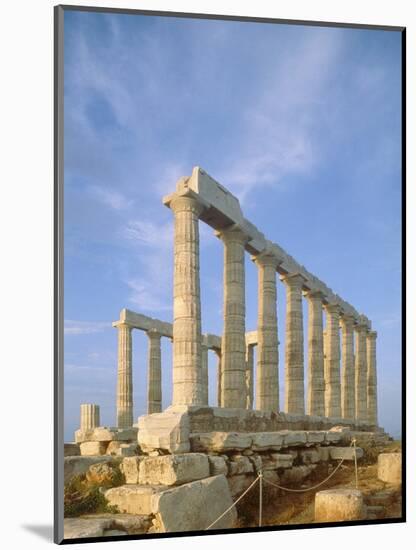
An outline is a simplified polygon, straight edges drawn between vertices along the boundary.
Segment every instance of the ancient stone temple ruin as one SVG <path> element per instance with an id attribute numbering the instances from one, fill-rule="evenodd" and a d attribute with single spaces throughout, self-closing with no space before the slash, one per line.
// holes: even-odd
<path id="1" fill-rule="evenodd" d="M 245 489 L 259 470 L 284 484 L 299 483 L 308 477 L 319 463 L 342 458 L 352 459 L 351 438 L 381 440 L 387 437 L 378 425 L 377 414 L 376 333 L 372 330 L 371 322 L 245 218 L 237 198 L 200 168 L 195 166 L 191 176 L 180 178 L 173 193 L 163 198 L 164 205 L 171 209 L 174 220 L 173 323 L 165 322 L 123 308 L 114 326 L 118 331 L 117 415 L 115 428 L 100 427 L 98 405 L 81 405 L 81 429 L 76 432 L 75 445 L 94 462 L 113 456 L 121 457 L 126 484 L 108 490 L 106 497 L 123 512 L 143 515 L 151 519 L 150 532 L 204 529 Z M 199 222 L 207 223 L 224 245 L 223 331 L 221 335 L 201 334 Z M 136 425 L 133 412 L 132 329 L 146 331 L 148 338 L 147 415 L 141 416 Z M 245 317 L 245 252 L 250 255 L 258 270 L 258 320 L 256 330 L 247 332 Z M 172 340 L 173 368 L 172 404 L 162 411 L 162 384 L 161 337 Z M 208 405 L 208 351 L 217 355 L 217 407 Z M 284 402 L 279 402 L 279 358 L 278 324 L 285 331 Z M 277 274 L 286 288 L 286 319 L 277 319 Z M 204 494 L 205 518 L 189 519 L 191 506 L 199 507 L 199 494 Z M 233 527 L 236 513 L 234 508 L 215 527 Z M 308 328 L 304 336 L 303 299 L 308 304 Z M 75 458 L 65 465 L 67 477 L 74 472 Z M 257 347 L 257 365 L 254 371 L 253 348 Z M 185 502 L 178 493 L 189 488 Z M 307 358 L 303 355 L 305 337 L 307 341 Z M 305 391 L 305 365 L 309 374 Z"/>

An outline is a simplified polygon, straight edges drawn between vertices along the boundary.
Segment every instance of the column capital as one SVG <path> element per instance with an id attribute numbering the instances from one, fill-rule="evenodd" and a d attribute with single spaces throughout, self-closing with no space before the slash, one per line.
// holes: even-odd
<path id="1" fill-rule="evenodd" d="M 324 304 L 324 307 L 327 312 L 331 314 L 338 314 L 338 316 L 341 312 L 341 306 L 337 303 L 327 303 L 329 304 Z"/>
<path id="2" fill-rule="evenodd" d="M 150 328 L 150 329 L 146 331 L 147 336 L 151 339 L 160 339 L 162 335 L 158 330 L 154 328 Z"/>
<path id="3" fill-rule="evenodd" d="M 175 214 L 182 212 L 188 211 L 193 213 L 199 218 L 201 214 L 205 209 L 207 205 L 197 194 L 189 190 L 186 194 L 174 193 L 168 196 L 168 200 L 164 201 L 165 205 L 169 207 Z"/>
<path id="4" fill-rule="evenodd" d="M 134 328 L 133 325 L 130 324 L 123 320 L 118 320 L 120 321 L 113 322 L 112 325 L 115 328 L 119 328 L 117 329 L 123 328 L 127 328 L 131 330 Z"/>
<path id="5" fill-rule="evenodd" d="M 270 266 L 276 269 L 284 260 L 277 258 L 274 254 L 269 251 L 264 251 L 259 254 L 251 256 L 252 261 L 259 266 Z"/>
<path id="6" fill-rule="evenodd" d="M 354 316 L 349 314 L 342 314 L 340 318 L 340 322 L 341 328 L 343 327 L 353 329 L 356 320 Z"/>
<path id="7" fill-rule="evenodd" d="M 299 272 L 294 272 L 296 273 L 291 273 L 284 275 L 281 276 L 280 279 L 283 282 L 288 286 L 292 288 L 302 288 L 304 284 L 307 280 L 307 278 Z"/>
<path id="8" fill-rule="evenodd" d="M 228 226 L 221 230 L 217 230 L 213 233 L 224 242 L 237 242 L 244 245 L 250 240 L 250 237 L 239 224 L 233 224 Z"/>
<path id="9" fill-rule="evenodd" d="M 374 341 L 377 337 L 377 332 L 375 331 L 369 331 L 367 334 L 367 339 L 374 339 Z"/>
<path id="10" fill-rule="evenodd" d="M 309 300 L 318 300 L 322 302 L 325 298 L 326 297 L 324 293 L 322 291 L 318 290 L 310 290 L 304 292 L 304 297 L 308 299 Z"/>

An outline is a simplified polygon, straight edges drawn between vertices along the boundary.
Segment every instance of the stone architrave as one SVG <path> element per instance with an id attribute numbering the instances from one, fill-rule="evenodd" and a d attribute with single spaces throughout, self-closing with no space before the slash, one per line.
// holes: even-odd
<path id="1" fill-rule="evenodd" d="M 304 343 L 303 328 L 302 288 L 306 278 L 299 273 L 293 273 L 282 277 L 281 280 L 285 283 L 287 291 L 286 304 L 286 332 L 285 355 L 285 409 L 286 413 L 304 415 L 305 413 L 304 396 L 304 354 L 303 347 Z"/>
<path id="2" fill-rule="evenodd" d="M 231 408 L 246 408 L 245 373 L 246 369 L 245 356 L 245 270 L 244 257 L 245 251 L 244 246 L 248 239 L 247 235 L 236 224 L 217 233 L 224 244 L 224 323 L 221 354 L 221 369 L 222 373 L 221 388 L 222 395 L 221 400 L 222 407 Z"/>
<path id="3" fill-rule="evenodd" d="M 199 217 L 205 207 L 192 195 L 178 195 L 173 197 L 169 205 L 174 214 L 174 270 L 173 339 L 173 405 L 203 405 L 203 391 L 201 349 L 201 326 L 199 240 Z"/>
<path id="4" fill-rule="evenodd" d="M 367 421 L 367 351 L 366 340 L 368 325 L 363 316 L 360 316 L 360 321 L 355 327 L 355 398 L 356 420 Z"/>
<path id="5" fill-rule="evenodd" d="M 208 346 L 203 343 L 201 345 L 201 357 L 202 379 L 202 405 L 208 405 L 209 397 L 209 393 L 208 386 L 209 388 L 208 369 Z"/>
<path id="6" fill-rule="evenodd" d="M 377 332 L 371 330 L 367 335 L 367 342 L 366 340 L 367 348 L 367 412 L 369 424 L 376 426 L 378 422 L 377 387 L 376 353 L 376 344 Z"/>
<path id="7" fill-rule="evenodd" d="M 325 416 L 325 392 L 324 369 L 323 330 L 323 301 L 324 295 L 319 291 L 311 291 L 306 293 L 306 297 L 308 301 L 308 380 L 307 403 L 307 414 L 315 416 Z"/>
<path id="8" fill-rule="evenodd" d="M 117 396 L 116 400 L 117 414 L 117 427 L 122 428 L 127 428 L 133 426 L 133 394 L 132 371 L 132 327 L 128 324 L 121 321 L 113 324 L 118 328 L 118 364 L 117 387 Z"/>
<path id="9" fill-rule="evenodd" d="M 325 386 L 325 416 L 330 417 L 341 417 L 341 390 L 340 367 L 340 333 L 339 328 L 340 306 L 337 304 L 325 304 L 326 316 L 326 330 L 324 372 Z"/>
<path id="10" fill-rule="evenodd" d="M 148 414 L 157 413 L 162 411 L 162 392 L 161 369 L 161 334 L 155 330 L 151 329 L 147 331 L 148 339 L 148 399 L 147 410 Z"/>
<path id="11" fill-rule="evenodd" d="M 256 256 L 254 260 L 258 268 L 258 319 L 257 334 L 258 340 L 257 351 L 256 410 L 279 411 L 279 386 L 278 363 L 278 344 L 277 309 L 276 268 L 281 262 L 274 256 L 266 252 Z"/>
<path id="12" fill-rule="evenodd" d="M 246 346 L 246 407 L 248 409 L 253 409 L 254 395 L 254 386 L 253 382 L 254 374 L 254 345 L 248 343 Z"/>
<path id="13" fill-rule="evenodd" d="M 340 323 L 342 335 L 342 364 L 341 387 L 341 402 L 342 416 L 343 418 L 353 420 L 355 417 L 355 379 L 354 356 L 354 344 L 353 340 L 354 324 L 354 317 L 349 315 L 343 314 L 340 320 Z"/>
<path id="14" fill-rule="evenodd" d="M 80 430 L 86 431 L 87 430 L 93 429 L 99 426 L 100 422 L 100 410 L 99 405 L 95 404 L 81 404 L 80 409 Z"/>

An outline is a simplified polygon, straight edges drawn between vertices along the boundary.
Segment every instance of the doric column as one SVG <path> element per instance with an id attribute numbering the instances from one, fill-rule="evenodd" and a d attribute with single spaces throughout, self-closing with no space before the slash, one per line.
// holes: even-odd
<path id="1" fill-rule="evenodd" d="M 278 411 L 279 407 L 278 349 L 277 312 L 276 267 L 281 263 L 271 254 L 265 253 L 256 256 L 254 260 L 258 268 L 258 317 L 257 334 L 258 338 L 257 351 L 256 409 Z"/>
<path id="2" fill-rule="evenodd" d="M 305 294 L 308 301 L 308 376 L 307 399 L 307 415 L 325 416 L 325 393 L 324 370 L 323 330 L 323 294 L 319 291 L 310 291 Z"/>
<path id="3" fill-rule="evenodd" d="M 254 386 L 253 382 L 254 372 L 254 345 L 248 343 L 246 346 L 246 409 L 253 409 L 254 393 Z"/>
<path id="4" fill-rule="evenodd" d="M 80 409 L 80 429 L 84 431 L 88 430 L 93 429 L 99 426 L 100 422 L 100 410 L 99 405 L 95 404 L 81 404 Z"/>
<path id="5" fill-rule="evenodd" d="M 247 241 L 247 235 L 236 225 L 216 233 L 224 243 L 224 320 L 221 361 L 222 377 L 221 387 L 222 395 L 221 401 L 224 408 L 246 408 L 245 372 L 246 368 L 245 361 L 245 281 L 244 246 Z"/>
<path id="6" fill-rule="evenodd" d="M 354 322 L 354 317 L 344 314 L 340 320 L 340 324 L 342 332 L 342 364 L 341 387 L 341 401 L 342 417 L 346 419 L 355 420 L 355 380 L 354 357 L 354 344 L 353 340 Z"/>
<path id="7" fill-rule="evenodd" d="M 148 414 L 156 413 L 162 411 L 162 392 L 161 369 L 161 334 L 156 331 L 157 330 L 150 329 L 147 333 L 149 339 L 148 344 L 148 385 L 147 389 L 148 393 L 147 408 Z"/>
<path id="8" fill-rule="evenodd" d="M 376 354 L 376 344 L 377 332 L 371 330 L 367 335 L 367 410 L 368 420 L 369 424 L 377 426 L 378 424 L 377 386 Z"/>
<path id="9" fill-rule="evenodd" d="M 218 407 L 222 407 L 222 402 L 221 400 L 222 396 L 221 385 L 222 379 L 221 358 L 221 350 L 219 349 L 214 349 L 214 351 L 217 356 L 217 405 Z"/>
<path id="10" fill-rule="evenodd" d="M 133 395 L 132 372 L 132 327 L 122 321 L 114 324 L 118 329 L 118 364 L 117 387 L 117 426 L 120 428 L 127 428 L 133 426 Z"/>
<path id="11" fill-rule="evenodd" d="M 202 379 L 202 404 L 208 406 L 209 393 L 208 390 L 209 385 L 208 372 L 208 346 L 202 341 L 201 348 L 201 357 Z"/>
<path id="12" fill-rule="evenodd" d="M 173 291 L 174 295 L 173 314 L 173 405 L 198 405 L 203 404 L 203 393 L 201 351 L 201 318 L 199 264 L 199 227 L 198 222 L 203 206 L 192 196 L 178 195 L 173 197 L 169 205 L 174 213 L 175 220 L 174 239 L 174 272 Z"/>
<path id="13" fill-rule="evenodd" d="M 367 421 L 367 353 L 366 344 L 367 324 L 361 315 L 359 324 L 355 326 L 355 399 L 356 419 L 362 421 Z"/>
<path id="14" fill-rule="evenodd" d="M 286 303 L 286 331 L 285 354 L 285 411 L 292 414 L 305 414 L 304 397 L 304 354 L 303 347 L 304 343 L 303 328 L 302 289 L 303 284 L 306 279 L 300 274 L 296 273 L 283 276 L 281 279 L 286 285 L 287 292 Z"/>
<path id="15" fill-rule="evenodd" d="M 325 351 L 324 369 L 325 389 L 325 415 L 328 417 L 341 417 L 341 391 L 340 368 L 340 339 L 339 326 L 340 306 L 337 304 L 325 304 L 326 316 L 326 328 Z"/>

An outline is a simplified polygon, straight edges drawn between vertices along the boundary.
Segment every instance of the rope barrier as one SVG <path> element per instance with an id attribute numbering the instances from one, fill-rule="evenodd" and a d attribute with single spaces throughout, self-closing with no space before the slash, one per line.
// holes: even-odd
<path id="1" fill-rule="evenodd" d="M 204 530 L 208 530 L 213 526 L 223 517 L 246 495 L 257 482 L 259 480 L 259 476 L 255 478 L 255 479 L 251 484 L 240 496 L 234 503 L 230 506 L 213 522 Z"/>
<path id="2" fill-rule="evenodd" d="M 314 490 L 318 488 L 328 481 L 332 477 L 333 477 L 346 459 L 344 456 L 334 470 L 322 481 L 315 486 L 302 489 L 293 489 L 281 486 L 266 479 L 263 474 L 262 470 L 259 471 L 257 476 L 249 486 L 232 505 L 227 508 L 217 519 L 208 526 L 205 530 L 209 530 L 233 508 L 254 486 L 259 481 L 259 527 L 262 527 L 263 505 L 263 481 L 270 485 L 287 492 L 302 493 Z M 350 445 L 354 449 L 355 477 L 356 488 L 358 488 L 358 473 L 356 447 L 356 439 L 353 438 Z"/>

